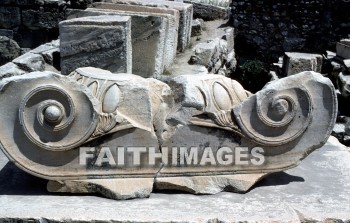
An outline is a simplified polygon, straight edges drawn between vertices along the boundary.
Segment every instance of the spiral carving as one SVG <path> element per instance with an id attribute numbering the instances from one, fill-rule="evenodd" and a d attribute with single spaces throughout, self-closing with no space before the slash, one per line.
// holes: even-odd
<path id="1" fill-rule="evenodd" d="M 281 90 L 270 89 L 260 92 L 251 100 L 243 104 L 238 120 L 246 135 L 259 144 L 264 145 L 275 146 L 285 144 L 294 140 L 304 132 L 310 123 L 312 116 L 312 102 L 311 97 L 306 88 L 300 87 Z"/>
<path id="2" fill-rule="evenodd" d="M 21 102 L 19 108 L 19 120 L 22 127 L 23 131 L 29 140 L 36 145 L 41 148 L 54 151 L 60 151 L 72 149 L 80 145 L 90 138 L 96 127 L 98 119 L 97 114 L 93 104 L 88 96 L 84 92 L 82 88 L 80 92 L 77 88 L 83 87 L 71 82 L 66 82 L 64 86 L 60 84 L 54 85 L 41 85 L 33 86 L 34 90 L 29 91 Z"/>

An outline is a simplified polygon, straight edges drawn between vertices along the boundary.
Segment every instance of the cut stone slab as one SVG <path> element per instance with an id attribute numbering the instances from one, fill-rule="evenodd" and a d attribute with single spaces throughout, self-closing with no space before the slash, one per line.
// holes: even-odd
<path id="1" fill-rule="evenodd" d="M 182 2 L 188 3 L 193 5 L 193 17 L 196 18 L 200 18 L 205 20 L 206 21 L 210 21 L 219 19 L 223 19 L 227 17 L 228 7 L 230 3 L 230 1 L 224 1 L 216 0 L 218 1 L 206 0 L 185 0 Z"/>
<path id="2" fill-rule="evenodd" d="M 350 39 L 345 39 L 341 40 L 341 41 L 337 43 L 336 48 L 336 52 L 337 56 L 339 56 L 346 59 L 350 59 Z"/>
<path id="3" fill-rule="evenodd" d="M 105 69 L 117 73 L 132 73 L 132 57 L 131 34 L 131 18 L 127 16 L 105 15 L 103 16 L 95 16 L 72 19 L 61 22 L 59 26 L 60 32 L 61 73 L 66 75 L 80 67 L 92 66 Z"/>
<path id="4" fill-rule="evenodd" d="M 133 73 L 145 77 L 158 77 L 163 74 L 163 70 L 171 66 L 176 58 L 179 23 L 179 14 L 177 10 L 166 9 L 142 6 L 102 3 L 96 3 L 94 9 L 86 9 L 90 12 L 114 12 L 119 15 L 126 15 L 131 16 L 132 20 L 131 29 L 133 56 Z M 149 70 L 145 67 L 152 66 Z M 146 55 L 145 52 L 149 52 Z"/>
<path id="5" fill-rule="evenodd" d="M 25 74 L 26 72 L 22 70 L 15 64 L 11 62 L 0 67 L 0 79 L 3 78 L 14 76 Z"/>
<path id="6" fill-rule="evenodd" d="M 174 9 L 179 11 L 180 22 L 178 33 L 178 51 L 182 52 L 190 45 L 191 39 L 191 29 L 193 14 L 193 8 L 192 4 L 186 4 L 182 2 L 175 2 L 159 0 L 104 0 L 101 2 L 120 4 L 135 5 L 139 5 L 152 7 L 163 8 Z"/>
<path id="7" fill-rule="evenodd" d="M 154 15 L 146 15 L 135 12 L 128 12 L 124 11 L 89 8 L 88 10 L 76 12 L 71 14 L 70 18 L 73 17 L 99 16 L 104 15 L 129 16 L 131 17 L 131 23 L 132 69 L 132 73 L 144 77 L 158 77 L 163 73 L 164 67 L 164 57 L 167 38 L 168 19 L 160 16 L 158 14 Z M 149 52 L 146 55 L 145 52 Z"/>
<path id="8" fill-rule="evenodd" d="M 19 169 L 13 164 L 8 162 L 6 157 L 0 152 L 0 221 L 16 221 L 20 220 L 42 222 L 44 218 L 48 222 L 55 222 L 59 221 L 72 222 L 82 221 L 89 222 L 176 222 L 210 222 L 214 220 L 220 222 L 298 222 L 302 221 L 345 222 L 350 220 L 350 208 L 349 204 L 350 184 L 350 149 L 340 144 L 334 137 L 330 137 L 326 145 L 312 153 L 296 168 L 283 172 L 272 174 L 264 179 L 255 187 L 246 193 L 242 194 L 224 192 L 214 195 L 206 195 L 198 196 L 189 194 L 173 193 L 152 193 L 149 199 L 143 199 L 124 201 L 116 201 L 94 196 L 57 195 L 46 192 L 46 181 L 27 174 Z"/>
<path id="9" fill-rule="evenodd" d="M 136 13 L 130 15 L 139 15 L 158 16 L 163 17 L 165 22 L 167 22 L 167 28 L 165 32 L 165 43 L 164 52 L 162 56 L 164 57 L 164 67 L 167 68 L 172 65 L 176 55 L 178 37 L 179 23 L 179 11 L 173 9 L 169 9 L 152 7 L 132 5 L 115 4 L 107 3 L 95 3 L 93 6 L 97 9 L 104 9 L 116 11 L 118 13 L 126 14 L 127 13 Z M 144 30 L 146 28 L 135 27 L 136 24 L 132 24 L 132 35 L 140 30 Z M 141 49 L 142 54 L 143 58 L 145 55 Z M 133 32 L 133 29 L 137 30 Z M 145 45 L 149 45 L 147 42 Z M 135 53 L 132 55 L 135 56 Z M 158 54 L 161 55 L 161 53 Z"/>
<path id="10" fill-rule="evenodd" d="M 13 60 L 13 63 L 23 70 L 28 71 L 26 72 L 43 71 L 45 70 L 45 63 L 44 59 L 41 55 L 29 52 L 28 52 Z"/>
<path id="11" fill-rule="evenodd" d="M 285 75 L 288 76 L 296 74 L 305 71 L 310 71 L 321 72 L 322 64 L 322 55 L 316 54 L 301 53 L 295 52 L 286 52 L 284 56 L 283 67 Z"/>
<path id="12" fill-rule="evenodd" d="M 338 86 L 342 96 L 345 98 L 349 98 L 350 96 L 350 75 L 345 73 L 341 72 L 338 77 Z"/>

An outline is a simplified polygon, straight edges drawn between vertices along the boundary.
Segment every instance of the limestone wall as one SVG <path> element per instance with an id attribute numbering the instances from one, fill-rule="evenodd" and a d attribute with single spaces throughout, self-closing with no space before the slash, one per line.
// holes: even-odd
<path id="1" fill-rule="evenodd" d="M 298 0 L 292 1 L 270 0 L 234 0 L 231 6 L 231 23 L 236 29 L 237 34 L 236 41 L 236 53 L 240 56 L 255 57 L 270 62 L 276 62 L 279 56 L 283 55 L 283 51 L 297 51 L 319 53 L 327 49 L 331 50 L 335 50 L 335 44 L 339 39 L 347 36 L 350 32 L 350 19 L 349 15 L 350 7 L 350 1 L 344 0 Z"/>

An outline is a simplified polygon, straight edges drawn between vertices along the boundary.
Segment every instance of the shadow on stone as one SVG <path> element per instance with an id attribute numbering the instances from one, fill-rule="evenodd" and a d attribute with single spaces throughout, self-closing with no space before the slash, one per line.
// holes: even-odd
<path id="1" fill-rule="evenodd" d="M 47 180 L 41 179 L 30 175 L 16 167 L 13 163 L 9 162 L 0 171 L 0 195 L 47 195 L 49 194 L 46 189 Z"/>
<path id="2" fill-rule="evenodd" d="M 291 175 L 287 173 L 283 172 L 277 172 L 269 175 L 264 178 L 253 187 L 250 189 L 252 190 L 255 188 L 259 187 L 276 186 L 283 185 L 287 185 L 293 182 L 305 182 L 304 178 L 297 176 Z"/>

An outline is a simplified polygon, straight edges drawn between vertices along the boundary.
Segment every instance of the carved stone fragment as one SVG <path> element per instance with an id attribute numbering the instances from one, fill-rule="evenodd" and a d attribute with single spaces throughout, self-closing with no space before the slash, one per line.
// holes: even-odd
<path id="1" fill-rule="evenodd" d="M 20 76 L 5 78 L 0 81 L 1 122 L 8 127 L 0 129 L 1 150 L 20 168 L 33 175 L 50 180 L 48 190 L 54 192 L 89 193 L 99 193 L 113 199 L 126 199 L 149 196 L 153 187 L 160 189 L 175 189 L 197 194 L 213 194 L 222 191 L 244 192 L 248 190 L 259 180 L 267 174 L 288 169 L 294 167 L 309 154 L 325 144 L 333 128 L 337 112 L 337 102 L 334 88 L 330 80 L 315 72 L 305 72 L 271 82 L 255 95 L 243 89 L 238 82 L 219 75 L 185 75 L 169 78 L 164 82 L 150 78 L 146 79 L 132 74 L 114 74 L 108 71 L 90 67 L 76 69 L 68 77 L 50 72 L 36 72 Z"/>
<path id="2" fill-rule="evenodd" d="M 67 20 L 60 23 L 60 42 L 61 64 L 61 72 L 66 75 L 73 71 L 77 68 L 87 66 L 93 66 L 110 70 L 114 72 L 131 73 L 132 69 L 131 25 L 131 19 L 127 16 L 105 16 L 87 17 Z"/>

